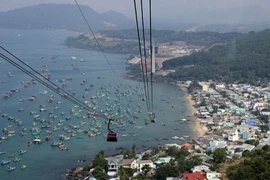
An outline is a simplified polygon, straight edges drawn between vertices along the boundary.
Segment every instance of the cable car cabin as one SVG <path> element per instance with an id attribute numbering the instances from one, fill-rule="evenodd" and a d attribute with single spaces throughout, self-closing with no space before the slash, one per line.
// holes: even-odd
<path id="1" fill-rule="evenodd" d="M 118 133 L 114 132 L 110 131 L 112 132 L 108 132 L 107 135 L 107 142 L 117 142 L 118 140 Z"/>

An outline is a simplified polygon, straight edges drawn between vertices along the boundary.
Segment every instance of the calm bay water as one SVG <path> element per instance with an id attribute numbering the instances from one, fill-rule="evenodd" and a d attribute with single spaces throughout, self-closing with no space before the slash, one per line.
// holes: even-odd
<path id="1" fill-rule="evenodd" d="M 123 110 L 130 108 L 132 111 L 140 106 L 142 112 L 137 114 L 139 118 L 129 118 L 135 122 L 135 124 L 128 123 L 128 119 L 124 120 L 126 124 L 125 131 L 117 131 L 121 134 L 119 135 L 133 133 L 137 136 L 120 136 L 118 143 L 107 143 L 104 138 L 103 134 L 107 132 L 107 126 L 102 118 L 97 119 L 101 124 L 102 135 L 94 137 L 90 137 L 85 133 L 78 134 L 83 138 L 79 139 L 72 136 L 70 140 L 63 142 L 69 147 L 69 151 L 61 151 L 60 149 L 51 147 L 51 143 L 55 141 L 59 141 L 59 134 L 65 134 L 62 129 L 70 124 L 76 125 L 84 121 L 83 129 L 90 129 L 93 125 L 91 119 L 80 119 L 73 117 L 68 121 L 65 120 L 60 130 L 54 132 L 52 128 L 43 130 L 39 136 L 44 141 L 46 130 L 52 131 L 51 140 L 38 145 L 27 146 L 27 142 L 34 139 L 29 130 L 33 125 L 33 118 L 29 111 L 38 111 L 41 118 L 48 119 L 48 112 L 52 112 L 58 117 L 53 119 L 53 125 L 56 125 L 60 119 L 66 119 L 60 115 L 62 111 L 68 114 L 70 110 L 74 105 L 40 84 L 32 84 L 26 87 L 21 83 L 32 79 L 2 59 L 0 65 L 0 97 L 13 88 L 20 88 L 19 92 L 4 100 L 0 100 L 0 108 L 1 114 L 6 113 L 10 116 L 14 116 L 22 120 L 24 127 L 27 127 L 27 135 L 22 137 L 18 134 L 22 131 L 22 126 L 18 126 L 13 121 L 9 121 L 7 117 L 0 117 L 0 136 L 6 136 L 2 130 L 9 125 L 11 125 L 10 130 L 16 130 L 16 135 L 5 140 L 0 145 L 0 150 L 7 153 L 4 155 L 0 155 L 0 160 L 7 159 L 11 160 L 10 165 L 15 166 L 16 170 L 11 172 L 7 172 L 7 165 L 0 166 L 0 175 L 1 179 L 42 180 L 61 179 L 61 175 L 65 174 L 66 170 L 77 166 L 81 166 L 86 164 L 78 163 L 78 159 L 86 159 L 89 163 L 98 151 L 103 150 L 109 154 L 114 154 L 120 152 L 114 149 L 120 147 L 126 147 L 131 148 L 135 142 L 138 152 L 148 148 L 168 143 L 183 143 L 183 141 L 170 139 L 173 136 L 189 135 L 194 137 L 188 123 L 180 123 L 173 122 L 188 115 L 187 106 L 184 100 L 184 92 L 175 86 L 159 83 L 154 84 L 154 95 L 155 99 L 154 103 L 157 120 L 157 123 L 153 124 L 145 125 L 144 120 L 147 116 L 145 104 L 139 95 L 143 92 L 143 83 L 123 78 L 126 73 L 125 55 L 107 54 L 109 61 L 120 80 L 120 83 L 110 68 L 103 55 L 99 52 L 95 52 L 87 50 L 73 49 L 64 46 L 65 37 L 78 35 L 78 33 L 62 30 L 26 30 L 0 29 L 0 45 L 8 49 L 35 69 L 40 71 L 41 66 L 46 65 L 51 75 L 51 80 L 55 83 L 61 85 L 57 80 L 61 79 L 72 78 L 73 80 L 69 81 L 65 81 L 66 85 L 65 89 L 76 93 L 76 97 L 83 101 L 90 100 L 90 96 L 96 96 L 102 87 L 106 89 L 110 92 L 110 101 L 102 98 L 96 100 L 98 104 L 97 110 L 106 110 L 106 102 L 114 103 L 116 92 L 124 89 L 131 95 L 125 96 L 119 100 Z M 27 149 L 26 153 L 20 156 L 21 162 L 13 162 L 7 155 L 14 155 L 19 158 L 19 149 Z M 86 98 L 82 98 L 84 90 L 90 87 L 89 96 Z M 46 102 L 49 95 L 55 95 L 55 101 L 51 103 Z M 39 112 L 40 108 L 40 104 L 47 104 L 47 111 Z M 31 101 L 26 100 L 34 94 L 37 95 L 36 101 Z M 156 141 L 156 138 L 168 138 L 168 141 Z M 26 164 L 27 168 L 23 170 L 19 169 L 22 164 Z M 17 111 L 20 107 L 25 109 L 21 112 Z M 39 93 L 44 91 L 48 92 L 44 95 Z M 54 106 L 59 106 L 59 109 L 55 109 Z M 86 81 L 82 86 L 81 83 L 84 80 Z M 12 78 L 7 75 L 12 73 Z M 23 103 L 19 100 L 26 99 Z M 60 104 L 56 103 L 59 101 L 63 102 Z M 76 60 L 71 59 L 76 56 Z M 180 130 L 174 130 L 175 127 Z M 148 142 L 143 141 L 150 139 Z M 89 86 L 93 83 L 93 87 Z M 165 122 L 165 126 L 161 125 Z"/>

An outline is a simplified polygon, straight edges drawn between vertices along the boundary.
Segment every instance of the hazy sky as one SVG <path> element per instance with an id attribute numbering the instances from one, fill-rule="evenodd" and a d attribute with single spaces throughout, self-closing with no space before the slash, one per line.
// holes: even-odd
<path id="1" fill-rule="evenodd" d="M 259 4 L 266 9 L 270 9 L 270 0 L 152 0 L 153 10 L 153 16 L 156 17 L 168 16 L 173 15 L 180 11 L 185 11 L 191 9 L 201 8 L 206 9 L 217 9 L 215 8 L 221 9 L 233 7 L 238 6 L 243 6 L 253 4 Z M 124 14 L 129 17 L 133 17 L 134 12 L 133 7 L 133 0 L 77 0 L 78 3 L 88 5 L 98 12 L 102 12 L 110 10 L 115 10 L 120 12 Z M 0 11 L 5 11 L 26 6 L 34 5 L 44 3 L 65 3 L 74 4 L 74 0 L 0 0 Z M 148 2 L 148 0 L 143 0 L 144 3 Z M 139 0 L 137 1 L 139 4 Z"/>

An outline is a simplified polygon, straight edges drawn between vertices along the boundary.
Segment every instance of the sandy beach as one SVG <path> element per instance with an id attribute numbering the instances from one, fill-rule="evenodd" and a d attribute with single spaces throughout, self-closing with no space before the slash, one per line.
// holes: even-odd
<path id="1" fill-rule="evenodd" d="M 197 113 L 197 109 L 194 106 L 195 102 L 192 99 L 192 98 L 191 94 L 188 94 L 187 89 L 184 84 L 175 84 L 178 86 L 183 90 L 186 92 L 185 98 L 188 105 L 189 113 L 192 118 L 190 125 L 191 125 L 191 128 L 196 136 L 198 137 L 202 137 L 207 131 L 208 130 L 207 127 L 199 123 L 202 122 L 200 121 L 202 120 L 193 115 Z"/>

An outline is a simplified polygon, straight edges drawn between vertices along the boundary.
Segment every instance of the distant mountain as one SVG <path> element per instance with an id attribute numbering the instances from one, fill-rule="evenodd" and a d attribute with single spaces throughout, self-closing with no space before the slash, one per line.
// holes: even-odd
<path id="1" fill-rule="evenodd" d="M 31 6 L 18 9 L 12 10 L 5 12 L 0 12 L 0 28 L 18 28 L 41 29 L 47 28 L 54 29 L 66 29 L 82 31 L 88 31 L 88 28 L 81 14 L 76 5 L 70 4 L 41 4 L 39 5 Z M 133 22 L 126 18 L 123 14 L 113 11 L 109 11 L 101 14 L 95 11 L 91 8 L 87 6 L 81 5 L 81 8 L 86 18 L 90 25 L 93 30 L 118 29 L 130 28 L 133 27 Z"/>

